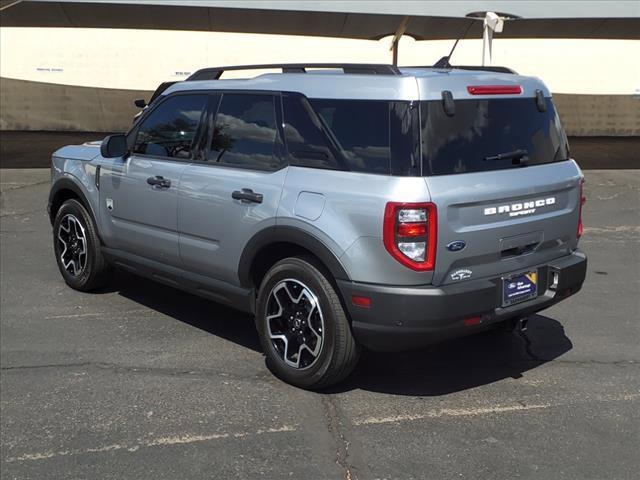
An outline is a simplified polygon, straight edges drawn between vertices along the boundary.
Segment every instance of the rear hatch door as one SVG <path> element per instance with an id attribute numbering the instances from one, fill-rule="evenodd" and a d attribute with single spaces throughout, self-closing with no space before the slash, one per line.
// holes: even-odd
<path id="1" fill-rule="evenodd" d="M 580 205 L 581 172 L 574 161 L 570 160 L 567 140 L 550 97 L 520 94 L 514 95 L 456 99 L 454 114 L 445 110 L 443 101 L 438 100 L 421 102 L 421 122 L 423 173 L 433 201 L 438 208 L 438 236 L 436 262 L 433 283 L 440 285 L 519 272 L 567 254 L 576 248 Z"/>

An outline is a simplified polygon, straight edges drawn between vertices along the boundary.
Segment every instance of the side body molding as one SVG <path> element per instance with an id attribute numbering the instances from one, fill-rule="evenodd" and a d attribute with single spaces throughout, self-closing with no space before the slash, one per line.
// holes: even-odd
<path id="1" fill-rule="evenodd" d="M 276 225 L 267 228 L 256 234 L 247 244 L 241 256 L 238 268 L 238 274 L 241 285 L 245 287 L 252 287 L 251 271 L 251 267 L 256 256 L 262 249 L 276 243 L 288 243 L 297 245 L 308 250 L 320 259 L 336 279 L 346 280 L 350 280 L 350 278 L 336 255 L 316 237 L 309 233 L 299 228 L 288 226 L 280 226 Z"/>

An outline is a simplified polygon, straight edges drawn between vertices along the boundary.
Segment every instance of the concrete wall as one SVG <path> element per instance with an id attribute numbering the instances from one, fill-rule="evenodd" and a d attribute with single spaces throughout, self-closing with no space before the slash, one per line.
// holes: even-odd
<path id="1" fill-rule="evenodd" d="M 640 95 L 592 95 L 570 94 L 553 94 L 554 101 L 560 114 L 564 127 L 570 136 L 640 136 Z"/>
<path id="2" fill-rule="evenodd" d="M 153 91 L 85 87 L 0 78 L 0 130 L 88 131 L 103 132 L 114 132 L 127 130 L 135 113 L 139 110 L 132 103 L 137 98 L 149 99 Z M 553 94 L 568 136 L 640 136 L 640 97 L 628 95 L 589 95 Z"/>
<path id="3" fill-rule="evenodd" d="M 131 123 L 133 116 L 140 110 L 132 104 L 136 98 L 150 99 L 151 91 L 85 87 L 0 78 L 0 130 L 86 131 L 105 132 L 125 131 Z"/>

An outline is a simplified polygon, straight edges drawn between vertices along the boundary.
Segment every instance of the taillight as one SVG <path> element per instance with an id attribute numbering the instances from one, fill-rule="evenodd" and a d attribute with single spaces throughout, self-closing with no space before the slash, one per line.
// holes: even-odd
<path id="1" fill-rule="evenodd" d="M 584 187 L 585 179 L 581 178 L 580 182 L 579 193 L 580 197 L 579 212 L 579 219 L 577 231 L 577 236 L 578 240 L 583 234 L 583 228 L 582 214 L 583 206 L 586 202 L 586 198 L 584 195 Z"/>
<path id="2" fill-rule="evenodd" d="M 384 217 L 383 236 L 384 245 L 387 250 L 397 261 L 410 268 L 417 271 L 424 271 L 433 270 L 435 265 L 437 230 L 437 216 L 435 203 L 406 203 L 390 202 L 386 204 Z"/>
<path id="3" fill-rule="evenodd" d="M 468 92 L 472 95 L 486 95 L 509 94 L 522 94 L 522 87 L 519 85 L 481 85 L 479 86 L 467 86 Z"/>

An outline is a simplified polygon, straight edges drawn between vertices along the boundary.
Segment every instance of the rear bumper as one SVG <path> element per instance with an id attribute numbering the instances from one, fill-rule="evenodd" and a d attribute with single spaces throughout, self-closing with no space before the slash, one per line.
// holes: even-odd
<path id="1" fill-rule="evenodd" d="M 577 250 L 571 254 L 541 265 L 530 267 L 538 269 L 538 297 L 509 307 L 502 307 L 502 277 L 474 280 L 438 287 L 428 286 L 402 287 L 360 283 L 338 280 L 338 284 L 352 321 L 352 328 L 357 340 L 363 345 L 373 350 L 386 351 L 406 350 L 449 338 L 466 335 L 484 330 L 501 321 L 533 314 L 558 302 L 579 291 L 585 279 L 587 263 L 585 254 Z M 352 295 L 369 297 L 372 303 L 368 308 L 352 305 Z M 557 288 L 549 288 L 552 270 L 560 273 Z M 481 316 L 480 324 L 471 326 L 465 325 L 464 318 Z"/>

